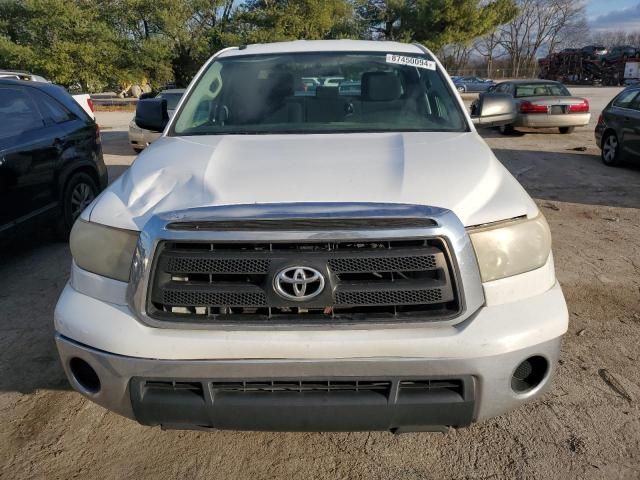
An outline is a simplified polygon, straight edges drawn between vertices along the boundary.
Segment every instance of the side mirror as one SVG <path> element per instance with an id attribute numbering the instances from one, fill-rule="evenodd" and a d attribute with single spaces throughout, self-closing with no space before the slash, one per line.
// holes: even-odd
<path id="1" fill-rule="evenodd" d="M 167 103 L 166 99 L 160 99 L 155 98 L 151 99 L 147 99 L 139 100 L 136 110 L 135 123 L 141 128 L 156 132 L 162 132 L 168 123 L 169 119 L 167 108 Z"/>
<path id="2" fill-rule="evenodd" d="M 516 120 L 517 113 L 513 99 L 509 94 L 497 93 L 481 93 L 479 98 L 472 106 L 472 120 L 474 124 L 479 127 L 491 127 L 510 124 Z"/>

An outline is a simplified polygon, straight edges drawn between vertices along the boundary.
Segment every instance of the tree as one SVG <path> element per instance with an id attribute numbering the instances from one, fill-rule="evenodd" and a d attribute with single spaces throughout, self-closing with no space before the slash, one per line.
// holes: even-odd
<path id="1" fill-rule="evenodd" d="M 476 40 L 474 44 L 474 49 L 479 55 L 485 59 L 486 65 L 487 77 L 491 78 L 493 74 L 494 61 L 504 55 L 504 51 L 499 51 L 500 43 L 501 39 L 499 31 L 494 31 Z"/>
<path id="2" fill-rule="evenodd" d="M 325 0 L 321 2 L 314 0 L 250 0 L 242 7 L 238 17 L 238 34 L 244 43 L 256 43 L 302 39 L 306 40 L 357 37 L 358 33 L 354 17 L 353 5 L 345 0 Z"/>
<path id="3" fill-rule="evenodd" d="M 468 65 L 473 50 L 472 46 L 465 43 L 454 43 L 441 49 L 438 56 L 440 60 L 449 72 L 454 72 L 460 75 L 464 67 Z"/>
<path id="4" fill-rule="evenodd" d="M 423 43 L 435 51 L 447 45 L 459 43 L 467 45 L 475 38 L 494 30 L 500 25 L 508 21 L 516 15 L 517 11 L 513 0 L 362 0 L 357 8 L 361 21 L 368 26 L 372 37 L 379 37 L 390 40 L 415 41 Z"/>
<path id="5" fill-rule="evenodd" d="M 358 16 L 358 20 L 366 37 L 373 39 L 394 40 L 409 40 L 410 33 L 402 28 L 401 21 L 408 3 L 406 0 L 358 0 L 356 3 L 356 12 Z"/>
<path id="6" fill-rule="evenodd" d="M 171 76 L 179 86 L 186 86 L 203 62 L 225 44 L 221 39 L 224 35 L 234 12 L 234 0 L 98 0 L 101 7 L 113 28 L 123 37 L 129 39 L 130 48 L 128 52 L 133 52 L 142 69 L 147 71 L 152 77 L 166 79 Z"/>
<path id="7" fill-rule="evenodd" d="M 89 1 L 76 2 L 61 0 L 33 0 L 11 1 L 4 0 L 0 4 L 0 62 L 4 67 L 30 70 L 49 78 L 65 86 L 80 85 L 84 90 L 101 90 L 108 82 L 121 76 L 123 66 L 118 60 L 118 45 L 116 37 L 107 24 L 103 22 L 95 5 Z"/>
<path id="8" fill-rule="evenodd" d="M 510 56 L 512 65 L 513 75 L 518 76 L 524 67 L 533 68 L 538 54 L 545 46 L 551 51 L 557 48 L 566 32 L 570 32 L 572 28 L 584 22 L 585 13 L 583 4 L 572 0 L 518 0 L 518 16 L 500 29 L 501 37 L 501 45 Z"/>

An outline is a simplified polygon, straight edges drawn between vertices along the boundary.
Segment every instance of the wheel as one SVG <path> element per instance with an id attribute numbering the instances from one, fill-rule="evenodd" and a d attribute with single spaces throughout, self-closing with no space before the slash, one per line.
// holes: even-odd
<path id="1" fill-rule="evenodd" d="M 143 148 L 133 147 L 133 149 L 136 154 L 140 154 L 143 150 Z"/>
<path id="2" fill-rule="evenodd" d="M 56 227 L 57 232 L 61 239 L 67 239 L 75 221 L 86 207 L 94 200 L 98 192 L 97 184 L 92 177 L 86 173 L 79 172 L 72 175 L 67 182 L 62 197 L 61 214 Z"/>
<path id="3" fill-rule="evenodd" d="M 458 92 L 463 93 L 465 93 L 466 89 L 464 86 L 458 86 L 457 88 Z"/>
<path id="4" fill-rule="evenodd" d="M 513 125 L 509 124 L 507 125 L 502 125 L 498 127 L 498 130 L 500 134 L 505 135 L 510 135 L 514 133 L 514 129 Z"/>
<path id="5" fill-rule="evenodd" d="M 559 127 L 559 132 L 562 134 L 569 134 L 573 133 L 575 128 L 573 127 Z"/>
<path id="6" fill-rule="evenodd" d="M 620 162 L 619 145 L 617 137 L 615 133 L 611 132 L 606 135 L 602 142 L 601 157 L 604 164 L 610 166 L 614 166 L 619 165 Z"/>

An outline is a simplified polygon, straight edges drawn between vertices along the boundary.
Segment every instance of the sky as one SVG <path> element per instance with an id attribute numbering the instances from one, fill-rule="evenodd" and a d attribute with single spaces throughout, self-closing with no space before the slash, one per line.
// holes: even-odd
<path id="1" fill-rule="evenodd" d="M 640 30 L 640 0 L 587 0 L 586 3 L 588 20 L 592 30 Z"/>

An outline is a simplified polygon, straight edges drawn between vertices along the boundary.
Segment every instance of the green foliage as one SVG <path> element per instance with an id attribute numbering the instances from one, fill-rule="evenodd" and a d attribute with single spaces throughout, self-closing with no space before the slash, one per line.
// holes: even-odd
<path id="1" fill-rule="evenodd" d="M 436 51 L 445 45 L 455 43 L 467 43 L 479 36 L 489 33 L 516 16 L 517 10 L 514 0 L 359 0 L 357 11 L 373 38 L 380 38 L 392 40 L 421 42 Z"/>
<path id="2" fill-rule="evenodd" d="M 118 38 L 107 24 L 101 20 L 93 2 L 73 2 L 62 0 L 33 0 L 11 1 L 4 0 L 0 5 L 0 65 L 6 68 L 16 68 L 30 70 L 53 79 L 64 85 L 78 84 L 85 89 L 94 90 L 102 88 L 122 74 L 119 58 Z"/>
<path id="3" fill-rule="evenodd" d="M 356 25 L 352 3 L 342 0 L 249 0 L 241 9 L 238 15 L 238 32 L 241 38 L 247 43 L 259 43 L 276 41 L 326 39 L 357 37 L 359 32 L 353 30 Z"/>
<path id="4" fill-rule="evenodd" d="M 184 86 L 204 61 L 219 49 L 229 45 L 302 39 L 367 38 L 422 42 L 435 49 L 449 43 L 464 43 L 493 30 L 517 15 L 513 0 L 249 0 L 242 2 L 231 0 L 0 0 L 0 67 L 28 70 L 66 86 L 78 85 L 91 92 L 108 87 L 116 90 L 130 83 L 150 82 L 156 88 L 171 80 Z"/>
<path id="5" fill-rule="evenodd" d="M 511 19 L 518 13 L 513 0 L 494 0 L 490 2 L 485 2 L 481 0 L 417 0 L 414 8 L 404 16 L 403 23 L 414 39 L 423 42 L 433 49 L 439 49 L 448 44 L 455 43 L 466 43 L 475 38 L 487 34 Z"/>

